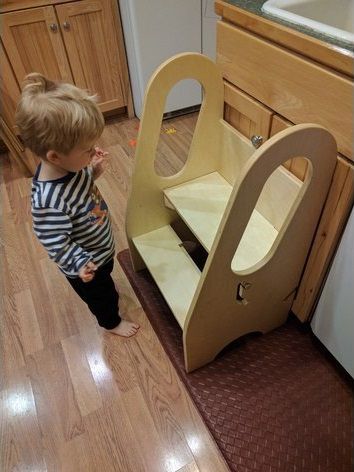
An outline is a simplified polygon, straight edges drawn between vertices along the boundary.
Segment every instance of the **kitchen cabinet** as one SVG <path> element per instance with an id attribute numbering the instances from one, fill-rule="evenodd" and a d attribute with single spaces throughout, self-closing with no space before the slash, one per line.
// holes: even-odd
<path id="1" fill-rule="evenodd" d="M 107 6 L 108 2 L 92 0 L 84 0 L 76 2 L 55 6 L 65 45 L 70 62 L 74 82 L 78 87 L 96 91 L 102 111 L 108 111 L 124 107 L 126 103 L 124 91 L 125 86 L 121 71 L 124 66 L 121 60 L 123 51 L 120 47 L 114 29 L 114 18 L 110 10 Z"/>
<path id="2" fill-rule="evenodd" d="M 288 170 L 298 178 L 303 181 L 304 181 L 308 167 L 307 159 L 300 158 L 294 158 L 289 160 L 283 164 Z M 270 137 L 283 130 L 293 125 L 293 124 L 284 118 L 278 115 L 273 115 L 272 120 L 270 132 Z"/>
<path id="3" fill-rule="evenodd" d="M 22 143 L 9 127 L 2 117 L 0 115 L 0 138 L 10 153 L 11 157 L 16 164 L 19 171 L 22 175 L 26 177 L 30 177 L 33 175 L 34 171 L 38 164 L 38 160 L 30 150 L 25 148 Z"/>
<path id="4" fill-rule="evenodd" d="M 14 113 L 18 101 L 20 96 L 20 88 L 17 82 L 10 63 L 7 56 L 3 46 L 0 41 L 0 68 L 2 76 L 2 80 L 0 82 L 1 104 L 1 114 L 3 118 L 7 123 L 11 130 L 15 126 Z"/>
<path id="5" fill-rule="evenodd" d="M 265 140 L 290 125 L 304 123 L 317 123 L 330 130 L 336 139 L 339 153 L 332 182 L 322 214 L 293 304 L 291 309 L 301 321 L 306 321 L 312 315 L 321 287 L 352 205 L 354 197 L 354 167 L 352 122 L 353 114 L 353 56 L 304 35 L 221 0 L 216 0 L 216 11 L 223 19 L 218 23 L 217 40 L 217 61 L 224 78 L 225 92 L 225 119 L 249 138 L 254 133 L 262 135 Z M 307 161 L 300 156 L 282 164 L 302 181 L 308 170 Z M 265 113 L 255 113 L 262 109 Z"/>
<path id="6" fill-rule="evenodd" d="M 224 119 L 228 122 L 245 136 L 249 138 L 256 135 L 262 136 L 264 140 L 268 138 L 272 119 L 273 112 L 259 102 L 231 84 L 224 82 L 224 98 L 225 102 Z"/>
<path id="7" fill-rule="evenodd" d="M 79 87 L 85 88 L 98 95 L 98 102 L 102 112 L 127 112 L 130 117 L 133 112 L 124 45 L 117 2 L 113 0 L 84 0 L 71 2 L 47 1 L 45 6 L 43 1 L 4 2 L 1 9 L 1 38 L 4 54 L 13 73 L 12 77 L 4 74 L 4 86 L 8 91 L 6 122 L 12 127 L 19 87 L 25 75 L 34 71 L 42 73 L 52 79 L 73 83 Z M 14 11 L 16 4 L 19 9 Z M 16 88 L 13 83 L 15 79 Z"/>
<path id="8" fill-rule="evenodd" d="M 37 165 L 37 158 L 27 148 L 26 150 L 14 131 L 15 127 L 14 116 L 14 111 L 18 100 L 20 96 L 20 88 L 17 82 L 11 66 L 1 41 L 0 42 L 0 68 L 2 76 L 0 83 L 1 105 L 0 128 L 0 139 L 4 145 L 4 149 L 8 150 L 20 173 L 29 178 L 33 173 Z"/>
<path id="9" fill-rule="evenodd" d="M 350 79 L 317 65 L 312 61 L 301 57 L 235 26 L 218 22 L 218 63 L 225 79 L 285 118 L 293 123 L 314 122 L 328 128 L 336 139 L 339 152 L 352 159 L 353 136 L 351 132 L 353 83 Z"/>
<path id="10" fill-rule="evenodd" d="M 273 111 L 258 101 L 231 84 L 225 81 L 224 86 L 225 99 L 224 114 L 224 119 L 245 136 L 251 139 L 255 137 L 259 136 L 263 142 L 278 132 L 294 124 L 277 115 L 275 115 Z M 307 161 L 301 158 L 293 158 L 282 165 L 303 181 L 305 177 L 307 168 Z"/>
<path id="11" fill-rule="evenodd" d="M 48 6 L 46 7 L 34 8 L 27 10 L 11 12 L 1 15 L 2 26 L 1 37 L 5 50 L 14 72 L 17 82 L 21 83 L 26 74 L 33 72 L 40 72 L 52 79 L 73 82 L 73 80 L 67 56 L 58 25 L 54 7 Z"/>

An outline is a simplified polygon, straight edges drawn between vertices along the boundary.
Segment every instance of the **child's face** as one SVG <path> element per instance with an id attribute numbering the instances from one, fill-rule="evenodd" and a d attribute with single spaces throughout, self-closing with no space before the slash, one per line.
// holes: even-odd
<path id="1" fill-rule="evenodd" d="M 62 154 L 58 154 L 58 165 L 63 169 L 69 172 L 76 172 L 88 166 L 94 154 L 95 154 L 94 143 L 90 143 L 86 145 L 79 145 L 74 148 L 66 155 Z"/>

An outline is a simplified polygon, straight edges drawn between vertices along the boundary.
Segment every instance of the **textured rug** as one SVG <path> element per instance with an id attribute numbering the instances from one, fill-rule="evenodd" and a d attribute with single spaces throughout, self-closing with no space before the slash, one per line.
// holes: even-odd
<path id="1" fill-rule="evenodd" d="M 162 344 L 232 471 L 243 472 L 352 472 L 353 439 L 353 385 L 351 381 L 313 335 L 292 317 L 280 328 L 265 335 L 248 337 L 227 347 L 214 362 L 189 374 L 184 371 L 182 336 L 180 328 L 147 270 L 135 273 L 131 265 L 129 250 L 118 253 L 118 259 Z"/>

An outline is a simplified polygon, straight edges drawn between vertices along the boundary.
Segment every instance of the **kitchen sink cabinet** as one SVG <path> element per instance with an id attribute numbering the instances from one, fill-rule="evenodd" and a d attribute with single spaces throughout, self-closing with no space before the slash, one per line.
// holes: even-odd
<path id="1" fill-rule="evenodd" d="M 223 18 L 218 22 L 217 39 L 217 62 L 224 78 L 225 94 L 224 119 L 246 136 L 261 135 L 264 141 L 278 132 L 294 124 L 317 123 L 328 129 L 335 136 L 339 153 L 330 188 L 292 308 L 295 315 L 302 321 L 308 320 L 312 314 L 328 269 L 353 203 L 354 195 L 354 166 L 352 125 L 353 121 L 353 58 L 320 42 L 251 13 L 221 0 L 216 0 L 216 12 Z M 300 156 L 282 164 L 302 181 L 308 170 L 307 161 Z"/>

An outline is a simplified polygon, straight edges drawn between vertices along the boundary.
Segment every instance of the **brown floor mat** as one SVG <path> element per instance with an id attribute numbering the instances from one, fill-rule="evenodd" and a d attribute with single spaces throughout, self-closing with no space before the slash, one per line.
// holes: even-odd
<path id="1" fill-rule="evenodd" d="M 243 472 L 253 471 L 260 472 L 352 472 L 352 444 L 353 384 L 309 330 L 304 330 L 293 317 L 284 326 L 265 335 L 249 337 L 230 346 L 212 363 L 187 375 L 184 368 L 181 330 L 154 282 L 146 270 L 136 273 L 132 269 L 129 250 L 118 253 L 118 259 L 141 303 L 166 352 L 169 356 L 232 471 Z"/>

